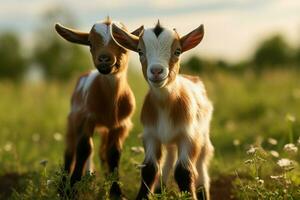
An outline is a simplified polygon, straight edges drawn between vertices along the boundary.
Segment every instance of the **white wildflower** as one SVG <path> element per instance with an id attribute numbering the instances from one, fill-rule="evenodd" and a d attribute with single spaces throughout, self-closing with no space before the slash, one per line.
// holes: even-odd
<path id="1" fill-rule="evenodd" d="M 253 160 L 251 159 L 249 159 L 243 162 L 246 164 L 252 164 L 253 162 Z"/>
<path id="2" fill-rule="evenodd" d="M 273 175 L 271 175 L 270 178 L 273 179 L 281 179 L 285 177 L 282 175 L 277 175 L 279 176 Z"/>
<path id="3" fill-rule="evenodd" d="M 257 150 L 259 148 L 251 146 L 247 151 L 247 154 L 254 154 Z"/>
<path id="4" fill-rule="evenodd" d="M 264 183 L 264 180 L 262 179 L 258 179 L 257 182 L 261 185 L 265 184 Z"/>
<path id="5" fill-rule="evenodd" d="M 62 135 L 60 133 L 56 132 L 53 136 L 56 141 L 61 141 L 62 139 Z"/>
<path id="6" fill-rule="evenodd" d="M 4 146 L 3 148 L 5 152 L 6 150 L 8 152 L 12 150 L 12 143 L 11 142 L 7 142 Z"/>
<path id="7" fill-rule="evenodd" d="M 240 140 L 236 139 L 233 140 L 233 145 L 235 146 L 239 146 L 240 144 Z"/>
<path id="8" fill-rule="evenodd" d="M 274 157 L 277 158 L 279 157 L 279 153 L 276 151 L 272 150 L 268 152 Z"/>
<path id="9" fill-rule="evenodd" d="M 290 122 L 295 122 L 296 120 L 295 116 L 289 113 L 286 115 L 286 120 Z"/>
<path id="10" fill-rule="evenodd" d="M 287 192 L 287 189 L 283 189 L 283 191 L 286 195 Z"/>
<path id="11" fill-rule="evenodd" d="M 281 158 L 283 159 L 278 160 L 277 164 L 281 167 L 284 168 L 291 167 L 293 165 L 293 161 L 285 158 Z"/>
<path id="12" fill-rule="evenodd" d="M 283 147 L 284 151 L 292 153 L 297 153 L 298 149 L 298 147 L 296 147 L 293 143 L 289 143 L 289 144 L 284 145 L 284 149 Z"/>
<path id="13" fill-rule="evenodd" d="M 41 164 L 44 168 L 47 164 L 48 162 L 48 160 L 44 159 L 40 161 L 40 166 Z"/>
<path id="14" fill-rule="evenodd" d="M 131 146 L 131 151 L 135 153 L 144 153 L 144 151 L 143 147 L 139 146 L 135 147 L 136 146 L 132 147 Z"/>
<path id="15" fill-rule="evenodd" d="M 268 140 L 267 140 L 269 144 L 273 145 L 277 145 L 277 143 L 278 143 L 276 139 L 272 138 L 268 138 Z"/>

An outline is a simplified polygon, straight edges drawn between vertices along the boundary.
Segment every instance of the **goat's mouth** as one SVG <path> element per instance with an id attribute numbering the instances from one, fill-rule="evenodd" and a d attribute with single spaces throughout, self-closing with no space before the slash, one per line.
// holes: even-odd
<path id="1" fill-rule="evenodd" d="M 115 65 L 101 64 L 99 65 L 96 66 L 96 67 L 98 71 L 102 74 L 107 75 L 105 74 L 110 74 L 111 73 L 114 66 Z"/>
<path id="2" fill-rule="evenodd" d="M 111 65 L 107 64 L 100 64 L 96 66 L 97 69 L 100 73 L 105 75 L 108 74 L 115 72 L 120 68 L 120 64 L 117 62 Z"/>
<path id="3" fill-rule="evenodd" d="M 159 83 L 164 81 L 168 78 L 166 77 L 163 78 L 159 77 L 155 78 L 156 77 L 152 77 L 148 79 L 150 80 L 149 81 L 153 82 L 154 83 Z"/>

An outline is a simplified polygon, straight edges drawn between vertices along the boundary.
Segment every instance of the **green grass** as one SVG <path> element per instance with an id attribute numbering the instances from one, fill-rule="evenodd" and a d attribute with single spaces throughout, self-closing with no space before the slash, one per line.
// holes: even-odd
<path id="1" fill-rule="evenodd" d="M 244 164 L 245 160 L 250 158 L 245 152 L 252 144 L 261 147 L 266 154 L 271 149 L 279 152 L 280 158 L 285 157 L 292 159 L 299 163 L 300 159 L 299 152 L 295 155 L 290 155 L 282 150 L 286 143 L 297 143 L 300 133 L 300 84 L 299 80 L 300 72 L 291 69 L 285 70 L 268 71 L 256 76 L 250 72 L 238 75 L 218 72 L 201 76 L 207 88 L 209 96 L 214 104 L 214 115 L 211 127 L 211 138 L 215 148 L 215 155 L 210 170 L 212 181 L 212 196 L 219 200 L 217 193 L 227 194 L 240 199 L 246 199 L 240 194 L 244 192 L 242 185 L 246 186 L 256 183 L 250 171 L 249 166 Z M 67 115 L 69 111 L 69 100 L 75 83 L 75 79 L 66 84 L 55 82 L 48 82 L 37 84 L 14 84 L 10 82 L 0 82 L 0 180 L 6 183 L 0 185 L 0 194 L 6 198 L 11 195 L 11 188 L 16 189 L 11 199 L 53 199 L 57 198 L 54 187 L 47 185 L 47 180 L 55 184 L 63 157 L 65 124 Z M 143 153 L 135 153 L 131 151 L 131 146 L 142 146 L 141 140 L 138 136 L 142 131 L 142 127 L 139 121 L 140 110 L 147 87 L 142 75 L 131 72 L 129 76 L 129 81 L 136 97 L 137 109 L 133 118 L 134 127 L 129 137 L 125 142 L 122 156 L 120 174 L 123 191 L 129 199 L 133 199 L 137 192 L 140 181 L 140 170 L 135 166 L 143 161 Z M 99 137 L 95 134 L 95 152 L 94 161 L 96 165 L 96 175 L 88 178 L 81 185 L 83 194 L 90 194 L 91 199 L 98 197 L 105 197 L 105 189 L 109 183 L 104 181 L 103 174 L 97 155 L 99 141 Z M 268 162 L 261 167 L 261 178 L 268 182 L 270 175 L 279 173 L 276 164 L 278 158 L 267 157 L 273 164 Z M 293 186 L 292 192 L 296 195 L 300 182 L 300 171 L 298 165 L 288 175 L 292 182 Z M 171 185 L 163 197 L 154 196 L 153 199 L 169 199 L 165 197 L 171 195 L 176 200 L 180 195 L 172 181 Z M 271 145 L 266 140 L 271 137 L 278 141 L 278 145 Z M 254 190 L 246 190 L 251 198 L 256 195 Z M 41 166 L 40 161 L 46 159 L 48 162 L 46 167 Z M 269 180 L 270 184 L 266 184 L 266 191 L 273 186 Z M 240 144 L 234 145 L 233 140 L 238 140 Z M 182 199 L 186 199 L 185 195 L 181 195 Z"/>

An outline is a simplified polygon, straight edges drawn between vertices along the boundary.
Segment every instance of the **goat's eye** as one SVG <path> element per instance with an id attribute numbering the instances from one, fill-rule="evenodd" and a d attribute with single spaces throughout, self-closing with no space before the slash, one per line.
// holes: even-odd
<path id="1" fill-rule="evenodd" d="M 180 56 L 181 52 L 181 48 L 180 50 L 179 48 L 175 50 L 174 55 L 176 56 Z"/>
<path id="2" fill-rule="evenodd" d="M 144 54 L 141 49 L 138 49 L 138 52 L 139 56 L 143 56 Z"/>

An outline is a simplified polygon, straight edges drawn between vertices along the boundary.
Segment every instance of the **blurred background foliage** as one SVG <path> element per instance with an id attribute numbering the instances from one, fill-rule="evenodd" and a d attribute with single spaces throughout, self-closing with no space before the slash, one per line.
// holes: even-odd
<path id="1" fill-rule="evenodd" d="M 75 26 L 75 19 L 67 10 L 59 9 L 54 9 L 46 13 L 41 20 L 40 25 L 34 34 L 34 41 L 31 49 L 24 47 L 19 35 L 15 32 L 0 32 L 0 78 L 11 80 L 20 80 L 23 78 L 35 78 L 30 76 L 30 74 L 34 74 L 35 76 L 39 76 L 39 79 L 54 80 L 66 81 L 91 67 L 90 57 L 88 52 L 78 45 L 71 44 L 65 41 L 56 34 L 53 22 L 56 21 L 61 20 L 70 26 Z"/>
<path id="2" fill-rule="evenodd" d="M 92 63 L 88 51 L 81 46 L 68 43 L 57 35 L 54 29 L 53 21 L 62 21 L 70 27 L 76 27 L 76 19 L 66 10 L 58 8 L 47 12 L 41 20 L 39 28 L 35 32 L 34 41 L 32 50 L 25 49 L 17 33 L 13 32 L 0 32 L 0 78 L 4 79 L 19 80 L 27 76 L 24 75 L 32 70 L 40 69 L 43 77 L 49 80 L 58 80 L 65 81 L 88 69 L 87 67 L 92 67 Z M 217 70 L 236 72 L 251 71 L 258 73 L 265 69 L 284 68 L 295 68 L 300 69 L 300 44 L 291 46 L 283 35 L 279 34 L 274 34 L 262 40 L 254 50 L 252 55 L 249 55 L 247 59 L 232 63 L 225 60 L 220 60 L 216 58 L 205 58 L 198 55 L 193 55 L 184 60 L 182 69 L 195 73 L 214 72 Z"/>
<path id="3" fill-rule="evenodd" d="M 0 38 L 0 78 L 16 80 L 21 78 L 23 76 L 27 69 L 28 63 L 29 65 L 28 60 L 24 55 L 22 51 L 21 43 L 16 33 L 10 32 L 1 33 Z"/>
<path id="4" fill-rule="evenodd" d="M 45 78 L 65 81 L 86 70 L 92 66 L 91 58 L 87 50 L 80 46 L 71 44 L 58 37 L 54 30 L 53 24 L 43 24 L 42 28 L 36 32 L 36 41 L 34 45 L 32 54 L 25 56 L 23 50 L 22 44 L 17 34 L 13 32 L 4 32 L 0 33 L 0 78 L 5 79 L 19 80 L 29 71 L 31 66 L 36 65 L 42 69 Z M 276 34 L 262 41 L 254 51 L 253 55 L 249 55 L 249 58 L 235 63 L 230 63 L 224 60 L 212 59 L 205 58 L 197 55 L 193 55 L 187 58 L 182 64 L 182 69 L 196 73 L 213 72 L 217 70 L 236 72 L 241 72 L 250 70 L 256 73 L 266 69 L 283 68 L 293 68 L 300 69 L 300 43 L 296 48 L 291 46 L 282 35 Z"/>

